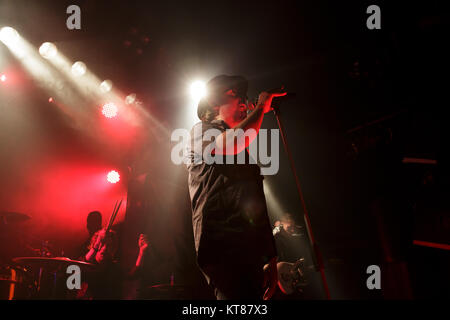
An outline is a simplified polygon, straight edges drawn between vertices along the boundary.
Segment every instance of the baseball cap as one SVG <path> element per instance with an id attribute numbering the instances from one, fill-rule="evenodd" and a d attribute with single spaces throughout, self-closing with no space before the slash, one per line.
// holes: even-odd
<path id="1" fill-rule="evenodd" d="M 214 106 L 220 105 L 223 103 L 226 92 L 231 89 L 235 90 L 237 97 L 247 98 L 248 82 L 244 77 L 240 76 L 219 75 L 209 80 L 206 85 L 207 95 L 199 101 L 197 109 L 197 114 L 200 120 L 204 116 L 207 110 Z"/>

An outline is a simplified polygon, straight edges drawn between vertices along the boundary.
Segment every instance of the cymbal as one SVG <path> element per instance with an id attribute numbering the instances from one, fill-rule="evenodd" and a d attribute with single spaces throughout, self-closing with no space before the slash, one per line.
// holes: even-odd
<path id="1" fill-rule="evenodd" d="M 23 213 L 16 212 L 0 211 L 0 223 L 3 222 L 4 224 L 17 223 L 25 221 L 30 219 L 32 218 L 28 215 Z"/>
<path id="2" fill-rule="evenodd" d="M 65 257 L 56 257 L 52 258 L 44 257 L 17 257 L 12 259 L 12 261 L 20 265 L 33 266 L 52 268 L 68 265 L 77 265 L 81 267 L 93 267 L 96 265 L 94 264 L 82 261 L 73 260 L 69 258 Z"/>

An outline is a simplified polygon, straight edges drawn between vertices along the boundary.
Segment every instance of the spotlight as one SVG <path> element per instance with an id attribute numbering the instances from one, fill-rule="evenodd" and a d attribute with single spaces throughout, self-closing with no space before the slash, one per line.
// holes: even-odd
<path id="1" fill-rule="evenodd" d="M 105 117 L 110 118 L 112 118 L 116 116 L 118 112 L 118 110 L 117 106 L 113 103 L 110 102 L 105 104 L 102 109 L 102 113 Z"/>
<path id="2" fill-rule="evenodd" d="M 136 100 L 136 94 L 134 93 L 130 94 L 125 98 L 125 103 L 129 105 L 130 104 L 134 103 Z"/>
<path id="3" fill-rule="evenodd" d="M 75 76 L 81 76 L 85 74 L 86 70 L 86 66 L 83 62 L 79 61 L 78 61 L 74 63 L 71 68 L 72 74 Z"/>
<path id="4" fill-rule="evenodd" d="M 17 41 L 19 37 L 19 36 L 18 32 L 14 29 L 10 27 L 4 27 L 0 29 L 0 40 L 6 44 L 9 43 L 13 43 Z"/>
<path id="5" fill-rule="evenodd" d="M 195 81 L 195 82 L 191 84 L 190 91 L 191 95 L 194 99 L 199 100 L 205 96 L 206 94 L 206 87 L 204 82 L 200 81 Z"/>
<path id="6" fill-rule="evenodd" d="M 39 49 L 39 52 L 44 58 L 49 59 L 53 58 L 57 54 L 57 50 L 56 46 L 52 43 L 48 42 L 46 42 L 42 44 Z"/>
<path id="7" fill-rule="evenodd" d="M 6 75 L 2 74 L 0 77 L 0 81 L 3 82 L 5 82 L 7 79 Z"/>
<path id="8" fill-rule="evenodd" d="M 118 172 L 114 170 L 111 170 L 107 175 L 107 181 L 114 184 L 114 183 L 118 183 L 116 182 L 120 181 L 120 176 Z"/>
<path id="9" fill-rule="evenodd" d="M 112 81 L 110 80 L 104 80 L 100 85 L 100 90 L 105 93 L 110 91 L 112 88 Z"/>
<path id="10" fill-rule="evenodd" d="M 51 103 L 55 100 L 51 97 L 48 99 L 49 103 Z"/>

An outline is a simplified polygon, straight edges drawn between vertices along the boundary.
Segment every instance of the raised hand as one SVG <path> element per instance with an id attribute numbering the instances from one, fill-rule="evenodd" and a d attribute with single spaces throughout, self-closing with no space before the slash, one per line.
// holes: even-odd
<path id="1" fill-rule="evenodd" d="M 264 113 L 266 113 L 272 110 L 271 105 L 274 97 L 279 97 L 284 96 L 288 93 L 284 90 L 283 86 L 282 88 L 275 90 L 274 90 L 270 92 L 264 91 L 259 94 L 257 105 L 263 108 Z"/>
<path id="2" fill-rule="evenodd" d="M 142 234 L 139 235 L 138 244 L 139 248 L 141 251 L 145 251 L 148 247 L 150 245 L 148 239 L 146 235 Z"/>

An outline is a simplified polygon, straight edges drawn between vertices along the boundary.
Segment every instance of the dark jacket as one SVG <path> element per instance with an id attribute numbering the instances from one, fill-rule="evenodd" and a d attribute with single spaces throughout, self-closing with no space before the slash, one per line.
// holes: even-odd
<path id="1" fill-rule="evenodd" d="M 218 134 L 229 128 L 225 122 L 216 119 L 210 123 L 204 122 L 197 123 L 191 131 L 191 142 L 188 146 L 187 155 L 189 175 L 188 179 L 192 210 L 193 229 L 198 262 L 201 267 L 207 264 L 222 263 L 230 259 L 239 259 L 253 262 L 257 261 L 263 264 L 276 254 L 275 245 L 267 212 L 267 208 L 263 188 L 263 177 L 257 164 L 252 162 L 247 150 L 241 151 L 246 154 L 222 156 L 223 164 L 214 163 L 209 164 L 201 160 L 201 155 L 212 141 L 202 141 L 207 129 L 217 129 Z M 245 164 L 237 164 L 237 159 L 241 156 L 245 156 Z M 226 164 L 232 160 L 235 164 Z M 195 148 L 196 141 L 199 147 Z"/>

